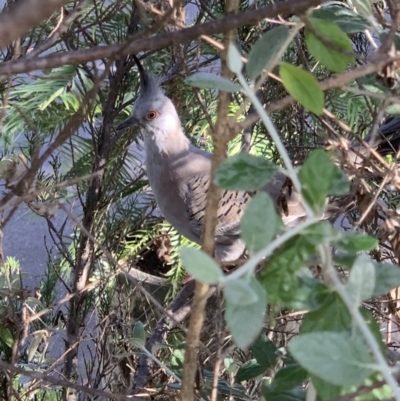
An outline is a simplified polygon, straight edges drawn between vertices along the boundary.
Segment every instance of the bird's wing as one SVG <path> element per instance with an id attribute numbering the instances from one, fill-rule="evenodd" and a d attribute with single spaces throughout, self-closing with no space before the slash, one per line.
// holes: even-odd
<path id="1" fill-rule="evenodd" d="M 222 193 L 218 209 L 217 225 L 216 230 L 216 238 L 218 243 L 228 243 L 239 238 L 240 234 L 240 221 L 247 205 L 251 198 L 252 194 L 245 192 L 237 192 L 225 190 Z M 278 213 L 280 214 L 285 225 L 291 226 L 295 225 L 305 217 L 305 211 L 301 203 L 301 199 L 300 195 L 293 187 L 291 183 L 283 173 L 278 172 L 267 185 L 261 189 L 268 193 L 271 197 L 277 208 Z M 191 230 L 197 237 L 201 238 L 204 221 L 206 201 L 209 183 L 209 174 L 198 174 L 186 181 L 184 200 L 187 207 L 187 216 L 190 223 Z"/>
<path id="2" fill-rule="evenodd" d="M 249 194 L 244 192 L 235 192 L 226 190 L 222 193 L 218 208 L 216 232 L 216 242 L 221 243 L 228 244 L 240 237 L 240 220 L 243 214 L 246 205 L 251 198 Z M 196 236 L 201 237 L 204 223 L 206 201 L 210 180 L 209 173 L 205 174 L 198 174 L 187 180 L 184 196 L 184 200 L 187 207 L 187 216 L 189 220 L 191 229 Z"/>

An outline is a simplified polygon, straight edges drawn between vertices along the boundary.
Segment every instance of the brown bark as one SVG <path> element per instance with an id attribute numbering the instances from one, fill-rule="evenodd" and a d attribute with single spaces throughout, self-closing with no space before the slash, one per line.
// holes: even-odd
<path id="1" fill-rule="evenodd" d="M 181 401 L 187 401 L 194 400 L 194 384 L 198 365 L 197 361 L 201 330 L 203 323 L 209 285 L 205 283 L 196 282 L 196 286 L 188 331 L 186 338 L 185 355 L 183 370 L 183 376 L 181 394 Z M 231 101 L 230 94 L 225 92 L 221 91 L 219 95 L 219 99 L 217 117 L 217 121 L 213 135 L 213 141 L 214 149 L 212 158 L 211 177 L 220 163 L 226 158 L 227 150 L 227 144 L 232 137 L 226 128 L 230 101 Z M 215 230 L 217 222 L 217 213 L 221 190 L 210 179 L 210 186 L 208 192 L 204 226 L 202 250 L 212 256 L 214 251 L 215 239 Z M 229 31 L 224 38 L 224 45 L 225 51 L 221 55 L 222 66 L 221 71 L 221 76 L 230 79 L 232 75 L 226 63 L 226 53 L 229 43 L 233 41 L 234 31 Z M 231 0 L 226 3 L 226 16 L 234 18 L 239 6 L 239 0 Z"/>

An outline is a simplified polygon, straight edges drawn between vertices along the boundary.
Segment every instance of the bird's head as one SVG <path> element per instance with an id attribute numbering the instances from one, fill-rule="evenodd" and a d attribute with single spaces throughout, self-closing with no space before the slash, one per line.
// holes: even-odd
<path id="1" fill-rule="evenodd" d="M 180 128 L 180 121 L 175 108 L 172 102 L 164 93 L 160 86 L 160 80 L 150 75 L 146 72 L 138 59 L 134 56 L 135 61 L 138 67 L 140 78 L 140 93 L 135 103 L 130 117 L 117 127 L 117 132 L 133 125 L 139 126 L 144 134 L 153 134 L 159 132 L 174 132 Z"/>

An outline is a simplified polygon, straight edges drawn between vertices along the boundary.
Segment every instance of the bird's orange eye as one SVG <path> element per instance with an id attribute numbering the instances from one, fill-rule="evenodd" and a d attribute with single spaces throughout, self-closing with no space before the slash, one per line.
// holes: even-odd
<path id="1" fill-rule="evenodd" d="M 146 119 L 149 120 L 153 120 L 158 116 L 158 112 L 154 110 L 151 110 L 146 113 Z"/>

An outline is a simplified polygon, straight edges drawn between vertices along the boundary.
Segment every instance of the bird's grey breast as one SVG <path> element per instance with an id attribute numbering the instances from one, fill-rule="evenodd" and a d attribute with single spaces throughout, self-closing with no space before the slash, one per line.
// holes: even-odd
<path id="1" fill-rule="evenodd" d="M 209 175 L 210 166 L 207 160 L 196 160 L 198 155 L 185 151 L 175 154 L 164 154 L 157 152 L 152 152 L 151 149 L 146 148 L 146 161 L 147 175 L 156 200 L 159 208 L 165 219 L 179 231 L 183 235 L 194 241 L 199 242 L 201 234 L 193 230 L 191 225 L 190 210 L 193 201 L 201 208 L 201 204 L 196 201 L 198 194 L 204 194 L 205 188 L 198 187 L 192 188 L 189 183 L 202 171 L 202 175 Z"/>

